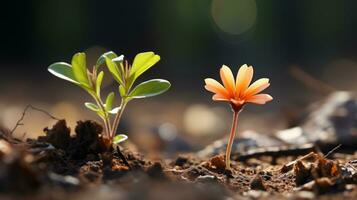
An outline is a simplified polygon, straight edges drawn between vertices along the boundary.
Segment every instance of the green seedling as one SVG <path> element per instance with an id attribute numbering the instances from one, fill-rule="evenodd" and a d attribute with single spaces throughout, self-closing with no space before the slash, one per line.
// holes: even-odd
<path id="1" fill-rule="evenodd" d="M 99 57 L 95 65 L 89 70 L 86 63 L 86 53 L 77 53 L 73 56 L 71 64 L 63 62 L 56 62 L 48 67 L 48 71 L 59 78 L 66 80 L 82 88 L 93 98 L 94 102 L 86 102 L 85 106 L 96 113 L 103 121 L 105 131 L 101 136 L 103 146 L 108 150 L 112 147 L 113 143 L 117 144 L 126 140 L 127 136 L 122 134 L 116 135 L 118 126 L 122 115 L 127 105 L 131 100 L 155 96 L 163 93 L 169 89 L 171 85 L 169 81 L 162 79 L 153 79 L 140 83 L 134 87 L 135 82 L 139 76 L 156 64 L 160 60 L 160 56 L 152 52 L 146 52 L 137 54 L 132 65 L 129 65 L 128 61 L 124 60 L 124 55 L 119 56 L 111 51 L 105 53 Z M 121 100 L 119 106 L 114 106 L 116 92 L 110 92 L 106 97 L 104 102 L 101 91 L 102 82 L 104 78 L 104 72 L 99 69 L 105 65 L 108 67 L 110 73 L 119 84 L 118 91 Z"/>

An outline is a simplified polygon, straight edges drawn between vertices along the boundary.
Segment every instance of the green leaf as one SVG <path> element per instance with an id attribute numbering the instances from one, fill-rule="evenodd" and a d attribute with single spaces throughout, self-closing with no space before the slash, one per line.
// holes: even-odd
<path id="1" fill-rule="evenodd" d="M 99 107 L 95 104 L 88 102 L 86 102 L 85 105 L 87 108 L 95 112 L 96 112 L 100 111 Z"/>
<path id="2" fill-rule="evenodd" d="M 126 96 L 126 92 L 124 87 L 121 85 L 119 85 L 119 92 L 121 96 L 121 97 L 125 97 Z"/>
<path id="3" fill-rule="evenodd" d="M 106 100 L 105 107 L 107 111 L 113 110 L 112 109 L 113 102 L 114 100 L 115 94 L 116 93 L 112 92 L 107 96 Z"/>
<path id="4" fill-rule="evenodd" d="M 160 60 L 160 56 L 155 54 L 153 53 L 155 52 L 143 52 L 145 53 L 141 53 L 137 54 L 134 60 L 130 73 L 131 80 L 131 84 L 143 73 L 150 68 Z"/>
<path id="5" fill-rule="evenodd" d="M 73 73 L 72 68 L 73 67 L 69 64 L 64 62 L 57 62 L 52 64 L 48 67 L 48 71 L 52 74 L 57 77 L 68 81 L 77 84 L 79 84 L 76 80 Z"/>
<path id="6" fill-rule="evenodd" d="M 116 55 L 118 54 L 116 54 L 112 51 L 108 51 L 110 52 L 107 52 L 101 55 L 98 59 L 96 63 L 96 68 L 97 68 L 102 65 L 106 62 L 105 59 L 107 57 L 111 59 L 113 59 L 119 56 Z"/>
<path id="7" fill-rule="evenodd" d="M 90 83 L 88 77 L 86 63 L 86 57 L 85 53 L 77 53 L 73 56 L 72 61 L 72 67 L 74 76 L 79 83 L 84 86 L 90 88 Z"/>
<path id="8" fill-rule="evenodd" d="M 101 95 L 101 87 L 104 75 L 104 72 L 102 71 L 98 74 L 96 82 L 96 93 L 99 98 Z"/>
<path id="9" fill-rule="evenodd" d="M 124 74 L 124 65 L 123 67 L 124 56 L 122 55 L 120 56 L 111 60 L 115 63 L 116 63 L 117 67 L 118 65 L 118 69 L 120 73 L 120 74 Z"/>
<path id="10" fill-rule="evenodd" d="M 129 95 L 130 98 L 143 98 L 155 96 L 161 94 L 169 89 L 171 85 L 169 81 L 161 79 L 153 79 L 148 81 L 140 83 L 141 84 L 137 85 Z"/>
<path id="11" fill-rule="evenodd" d="M 108 68 L 110 72 L 113 76 L 116 81 L 120 84 L 123 84 L 123 80 L 120 78 L 122 77 L 120 72 L 116 63 L 111 59 L 107 57 L 105 57 L 106 63 Z"/>
<path id="12" fill-rule="evenodd" d="M 113 139 L 113 143 L 115 144 L 118 144 L 128 139 L 128 136 L 123 134 L 118 134 L 120 135 L 116 135 Z"/>

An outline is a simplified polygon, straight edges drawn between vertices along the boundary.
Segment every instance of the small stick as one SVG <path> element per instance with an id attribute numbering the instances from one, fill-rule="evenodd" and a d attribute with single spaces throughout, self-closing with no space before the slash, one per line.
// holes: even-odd
<path id="1" fill-rule="evenodd" d="M 276 147 L 260 148 L 249 151 L 247 153 L 235 156 L 235 160 L 242 161 L 248 160 L 248 159 L 256 157 L 265 156 L 271 156 L 275 158 L 283 156 L 289 156 L 287 155 L 293 156 L 297 156 L 301 155 L 306 154 L 312 151 L 316 151 L 315 145 L 311 143 L 310 143 L 298 146 L 288 146 Z"/>
<path id="2" fill-rule="evenodd" d="M 41 112 L 45 114 L 51 118 L 58 121 L 60 120 L 59 118 L 55 117 L 45 110 L 38 108 L 35 107 L 31 105 L 27 105 L 23 111 L 22 115 L 19 120 L 18 120 L 16 124 L 10 132 L 10 135 L 13 135 L 14 131 L 20 126 L 25 125 L 22 123 L 28 110 L 31 109 L 36 111 Z"/>
<path id="3" fill-rule="evenodd" d="M 117 151 L 119 156 L 126 166 L 131 170 L 132 169 L 126 158 L 122 153 L 119 147 L 120 146 L 115 147 L 117 148 Z"/>
<path id="4" fill-rule="evenodd" d="M 315 154 L 314 152 L 311 152 L 299 158 L 295 159 L 295 160 L 290 162 L 284 165 L 287 167 L 289 167 L 293 165 L 299 161 L 301 161 L 309 158 Z"/>
<path id="5" fill-rule="evenodd" d="M 328 152 L 324 157 L 325 158 L 327 158 L 329 156 L 335 151 L 343 145 L 341 144 L 338 145 Z"/>
<path id="6" fill-rule="evenodd" d="M 310 88 L 323 94 L 329 94 L 337 90 L 333 87 L 322 81 L 317 79 L 304 71 L 297 66 L 292 66 L 290 69 L 290 74 L 296 79 L 302 83 L 306 86 Z"/>

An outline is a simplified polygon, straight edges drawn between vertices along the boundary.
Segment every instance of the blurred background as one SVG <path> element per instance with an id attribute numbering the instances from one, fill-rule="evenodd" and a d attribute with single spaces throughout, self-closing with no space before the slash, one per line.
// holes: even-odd
<path id="1" fill-rule="evenodd" d="M 288 127 L 292 119 L 299 115 L 308 104 L 322 98 L 326 93 L 327 88 L 356 91 L 357 78 L 357 2 L 352 0 L 347 1 L 299 0 L 293 1 L 279 0 L 275 1 L 253 0 L 158 0 L 136 1 L 106 0 L 99 1 L 89 0 L 38 0 L 34 1 L 2 1 L 0 16 L 1 25 L 0 40 L 0 66 L 1 70 L 0 85 L 0 125 L 11 129 L 22 114 L 24 107 L 29 104 L 47 111 L 57 117 L 66 119 L 73 130 L 77 120 L 91 119 L 98 120 L 94 114 L 86 110 L 82 103 L 91 100 L 89 96 L 79 88 L 48 73 L 47 67 L 54 62 L 61 61 L 70 62 L 72 54 L 82 51 L 87 52 L 88 62 L 93 64 L 99 55 L 109 50 L 113 50 L 118 54 L 124 54 L 130 62 L 138 52 L 153 51 L 161 56 L 161 61 L 140 79 L 163 78 L 172 81 L 172 88 L 163 95 L 149 99 L 134 101 L 129 104 L 119 130 L 129 135 L 130 142 L 145 152 L 165 152 L 172 153 L 199 149 L 214 140 L 225 136 L 230 127 L 231 114 L 228 105 L 211 101 L 211 94 L 204 89 L 204 78 L 209 77 L 219 79 L 218 72 L 222 64 L 226 64 L 236 71 L 240 65 L 247 63 L 255 67 L 255 78 L 266 77 L 271 78 L 271 86 L 267 91 L 274 97 L 274 101 L 264 106 L 247 106 L 246 111 L 241 115 L 240 130 L 252 130 L 268 134 L 277 130 Z M 31 111 L 25 115 L 24 125 L 15 131 L 18 137 L 34 137 L 43 134 L 42 128 L 53 125 L 52 119 L 42 113 Z M 104 91 L 108 92 L 118 87 L 108 78 Z M 312 87 L 309 82 L 319 81 L 321 87 Z"/>

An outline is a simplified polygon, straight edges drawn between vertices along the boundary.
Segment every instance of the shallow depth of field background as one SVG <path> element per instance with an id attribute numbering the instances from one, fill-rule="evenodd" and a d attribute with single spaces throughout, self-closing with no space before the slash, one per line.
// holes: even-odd
<path id="1" fill-rule="evenodd" d="M 303 0 L 299 1 L 229 0 L 203 0 L 199 1 L 185 0 L 111 1 L 77 0 L 41 0 L 37 1 L 9 1 L 2 3 L 0 15 L 1 28 L 0 37 L 0 125 L 12 129 L 27 103 L 47 110 L 55 116 L 65 118 L 70 126 L 74 126 L 77 120 L 90 119 L 98 120 L 94 114 L 86 110 L 82 103 L 90 100 L 89 96 L 79 88 L 49 74 L 46 67 L 56 61 L 69 61 L 75 52 L 83 51 L 87 53 L 88 63 L 93 63 L 102 52 L 112 50 L 119 54 L 124 54 L 131 62 L 136 53 L 147 51 L 153 51 L 161 56 L 161 61 L 146 74 L 141 80 L 152 78 L 164 78 L 172 81 L 172 88 L 162 96 L 135 101 L 129 104 L 119 130 L 129 135 L 131 144 L 136 144 L 142 151 L 171 153 L 196 149 L 226 135 L 230 125 L 231 114 L 227 105 L 211 101 L 211 94 L 203 89 L 204 78 L 209 77 L 218 79 L 218 72 L 221 65 L 226 64 L 236 72 L 239 66 L 246 63 L 255 67 L 255 78 L 266 77 L 271 78 L 271 87 L 267 90 L 276 100 L 264 106 L 247 106 L 246 110 L 241 116 L 239 131 L 252 130 L 267 134 L 288 126 L 289 119 L 299 114 L 308 104 L 324 97 L 324 93 L 305 86 L 302 82 L 295 79 L 290 72 L 292 67 L 297 67 L 337 89 L 357 91 L 357 1 L 343 1 Z M 24 125 L 16 131 L 16 136 L 35 137 L 43 133 L 41 129 L 54 123 L 46 116 L 35 111 L 27 113 Z M 117 84 L 108 80 L 104 91 L 116 90 Z"/>

